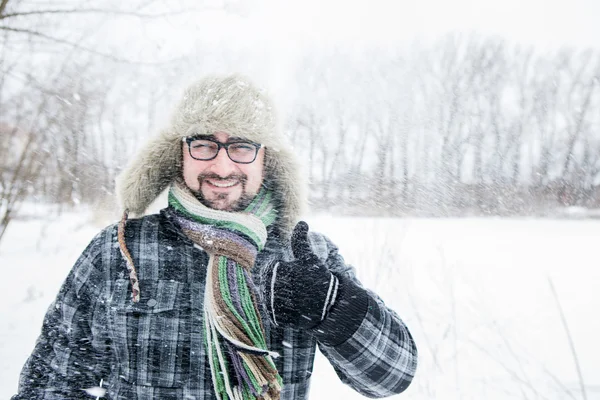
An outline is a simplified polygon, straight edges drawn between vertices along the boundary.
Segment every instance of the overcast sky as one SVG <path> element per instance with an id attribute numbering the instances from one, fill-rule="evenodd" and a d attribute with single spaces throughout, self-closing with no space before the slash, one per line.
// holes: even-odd
<path id="1" fill-rule="evenodd" d="M 476 32 L 499 35 L 515 41 L 534 44 L 543 47 L 552 47 L 566 44 L 585 47 L 600 47 L 600 2 L 596 0 L 376 0 L 307 0 L 292 2 L 283 2 L 271 0 L 262 0 L 257 8 L 255 3 L 246 10 L 239 8 L 240 16 L 217 17 L 213 15 L 195 26 L 202 32 L 210 32 L 219 36 L 270 37 L 276 40 L 304 39 L 321 41 L 354 40 L 375 41 L 402 40 L 416 36 L 435 37 L 447 32 Z M 241 1 L 239 7 L 245 7 Z"/>
<path id="2" fill-rule="evenodd" d="M 534 45 L 542 49 L 551 49 L 567 45 L 581 48 L 590 47 L 600 48 L 600 1 L 594 0 L 334 0 L 278 1 L 274 0 L 236 1 L 226 0 L 231 5 L 223 9 L 178 15 L 160 23 L 146 24 L 140 29 L 134 29 L 140 21 L 120 20 L 121 28 L 112 31 L 121 41 L 125 37 L 140 41 L 140 35 L 153 43 L 152 50 L 173 54 L 191 49 L 196 41 L 219 42 L 230 47 L 245 43 L 254 46 L 273 46 L 284 49 L 301 42 L 313 44 L 345 41 L 358 42 L 396 42 L 410 41 L 415 38 L 432 39 L 449 32 L 459 32 L 497 35 L 516 42 Z M 154 12 L 166 7 L 158 3 Z M 167 3 L 171 8 L 175 3 Z"/>
<path id="3" fill-rule="evenodd" d="M 379 40 L 397 40 L 417 35 L 431 37 L 451 31 L 477 32 L 501 35 L 509 39 L 544 46 L 551 46 L 567 44 L 598 47 L 600 43 L 600 1 L 592 0 L 413 0 L 406 1 L 397 0 L 306 0 L 292 4 L 266 1 L 263 8 L 255 13 L 255 17 L 264 21 L 283 34 L 300 34 L 313 38 L 321 38 Z"/>

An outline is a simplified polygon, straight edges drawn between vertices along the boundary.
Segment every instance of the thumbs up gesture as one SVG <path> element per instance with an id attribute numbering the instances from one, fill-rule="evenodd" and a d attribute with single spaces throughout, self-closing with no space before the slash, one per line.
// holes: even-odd
<path id="1" fill-rule="evenodd" d="M 331 273 L 323 263 L 312 251 L 308 237 L 308 223 L 301 221 L 295 226 L 291 239 L 291 246 L 295 260 L 290 262 L 279 261 L 272 264 L 268 267 L 265 276 L 263 292 L 268 312 L 272 320 L 276 325 L 291 326 L 302 329 L 310 329 L 315 327 L 325 319 L 328 311 L 335 302 L 339 283 L 337 277 Z"/>

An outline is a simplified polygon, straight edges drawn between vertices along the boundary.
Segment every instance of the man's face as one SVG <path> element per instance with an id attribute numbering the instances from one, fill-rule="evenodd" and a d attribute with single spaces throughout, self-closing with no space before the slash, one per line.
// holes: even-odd
<path id="1" fill-rule="evenodd" d="M 191 157 L 187 143 L 183 142 L 183 177 L 186 185 L 204 205 L 214 209 L 228 211 L 241 211 L 248 205 L 259 191 L 263 181 L 264 159 L 264 148 L 260 148 L 254 162 L 247 164 L 236 163 L 229 158 L 225 149 L 221 148 L 215 158 L 207 161 L 197 160 Z M 205 137 L 224 143 L 239 141 L 239 138 L 232 138 L 224 132 L 218 132 L 213 135 Z"/>

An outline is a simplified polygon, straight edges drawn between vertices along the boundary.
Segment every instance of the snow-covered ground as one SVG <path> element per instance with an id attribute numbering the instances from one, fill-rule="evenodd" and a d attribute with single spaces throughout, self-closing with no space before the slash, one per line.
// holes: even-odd
<path id="1" fill-rule="evenodd" d="M 600 256 L 600 220 L 458 219 L 370 219 L 315 216 L 308 219 L 311 228 L 325 233 L 337 243 L 347 262 L 356 266 L 358 275 L 366 286 L 376 291 L 409 325 L 420 351 L 420 363 L 414 383 L 399 399 L 582 399 L 577 369 L 557 303 L 561 305 L 575 347 L 588 399 L 600 399 Z M 101 227 L 93 223 L 89 213 L 79 212 L 58 216 L 15 221 L 0 245 L 0 264 L 4 277 L 0 283 L 0 399 L 8 399 L 16 390 L 19 372 L 37 337 L 43 316 L 69 269 L 86 244 Z M 356 399 L 363 398 L 341 384 L 324 358 L 318 357 L 311 392 L 311 399 Z M 551 289 L 551 283 L 555 286 L 556 298 Z"/>

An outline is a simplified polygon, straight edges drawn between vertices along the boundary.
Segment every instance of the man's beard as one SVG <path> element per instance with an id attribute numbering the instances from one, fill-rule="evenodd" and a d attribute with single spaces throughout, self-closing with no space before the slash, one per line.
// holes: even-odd
<path id="1" fill-rule="evenodd" d="M 198 176 L 199 190 L 189 189 L 192 193 L 201 203 L 210 208 L 231 212 L 237 212 L 245 210 L 255 197 L 255 194 L 250 194 L 246 192 L 246 188 L 247 176 L 243 174 L 232 174 L 226 177 L 220 177 L 219 175 L 212 173 L 202 173 Z M 217 207 L 219 201 L 226 200 L 230 194 L 226 193 L 221 193 L 216 195 L 215 199 L 206 199 L 202 192 L 203 181 L 207 179 L 214 180 L 216 181 L 234 179 L 238 181 L 242 188 L 242 192 L 239 198 L 228 205 L 224 210 Z"/>

